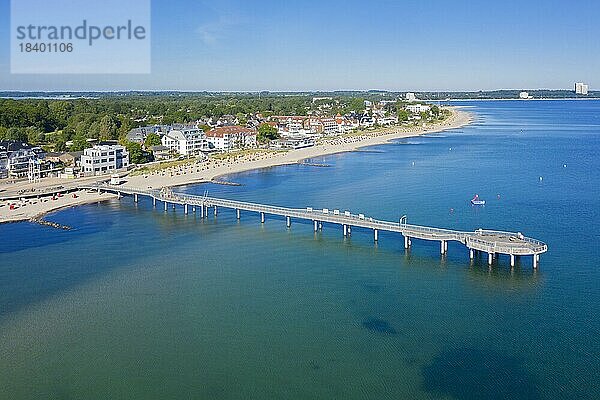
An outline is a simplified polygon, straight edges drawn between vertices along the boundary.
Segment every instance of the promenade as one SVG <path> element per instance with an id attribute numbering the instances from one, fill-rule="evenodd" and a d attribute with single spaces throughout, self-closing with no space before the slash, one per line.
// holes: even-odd
<path id="1" fill-rule="evenodd" d="M 353 213 L 347 210 L 302 208 L 290 208 L 204 196 L 199 196 L 177 193 L 168 188 L 158 189 L 141 189 L 109 185 L 84 186 L 80 189 L 95 190 L 99 193 L 108 192 L 120 197 L 125 194 L 133 196 L 136 203 L 141 195 L 152 198 L 154 207 L 158 207 L 158 202 L 162 203 L 165 211 L 171 206 L 180 205 L 185 214 L 199 212 L 202 218 L 208 217 L 210 208 L 216 216 L 220 208 L 235 210 L 237 219 L 241 219 L 241 211 L 258 213 L 262 224 L 268 215 L 285 217 L 287 227 L 291 228 L 292 218 L 311 221 L 315 232 L 322 229 L 324 223 L 334 224 L 341 227 L 343 236 L 350 236 L 354 227 L 372 230 L 374 241 L 379 241 L 379 231 L 399 233 L 403 236 L 405 249 L 410 249 L 413 239 L 436 241 L 440 242 L 440 254 L 445 255 L 448 250 L 448 242 L 453 241 L 461 243 L 468 248 L 470 260 L 474 258 L 476 252 L 487 253 L 488 264 L 492 265 L 494 258 L 501 254 L 508 255 L 510 259 L 510 265 L 514 268 L 516 256 L 531 256 L 534 270 L 538 267 L 540 254 L 547 252 L 547 245 L 539 240 L 526 237 L 519 232 L 507 232 L 481 229 L 471 232 L 408 224 L 405 217 L 396 222 L 375 219 L 360 213 Z"/>

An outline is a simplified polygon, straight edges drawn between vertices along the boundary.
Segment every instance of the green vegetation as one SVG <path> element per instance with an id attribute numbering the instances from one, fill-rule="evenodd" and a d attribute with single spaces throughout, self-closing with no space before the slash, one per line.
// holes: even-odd
<path id="1" fill-rule="evenodd" d="M 409 112 L 404 109 L 399 109 L 398 112 L 398 121 L 400 122 L 404 122 L 409 120 Z"/>
<path id="2" fill-rule="evenodd" d="M 267 142 L 271 140 L 279 139 L 279 135 L 277 129 L 277 128 L 267 123 L 264 123 L 259 126 L 258 130 L 257 139 L 258 142 L 263 143 Z"/>
<path id="3" fill-rule="evenodd" d="M 142 164 L 147 162 L 152 161 L 152 154 L 143 150 L 141 144 L 133 142 L 128 141 L 124 143 L 124 145 L 129 153 L 129 161 L 134 164 Z"/>
<path id="4" fill-rule="evenodd" d="M 159 135 L 153 132 L 152 132 L 147 135 L 147 136 L 144 142 L 144 145 L 147 149 L 153 146 L 158 146 L 162 144 L 161 139 Z"/>
<path id="5" fill-rule="evenodd" d="M 71 150 L 80 150 L 90 145 L 86 139 L 105 140 L 118 140 L 123 144 L 126 133 L 134 127 L 157 124 L 186 123 L 203 121 L 200 127 L 205 131 L 210 129 L 205 122 L 210 118 L 218 118 L 224 115 L 234 115 L 242 125 L 259 115 L 264 118 L 276 115 L 288 115 L 332 117 L 338 114 L 363 113 L 365 100 L 376 102 L 402 99 L 403 93 L 369 92 L 297 93 L 276 93 L 262 92 L 258 94 L 228 93 L 135 93 L 101 94 L 97 93 L 81 94 L 87 98 L 69 99 L 0 99 L 0 140 L 19 140 L 43 146 L 48 150 L 67 151 L 66 143 L 72 141 Z M 388 102 L 382 107 L 385 115 L 398 115 L 400 123 L 408 121 L 410 115 L 403 107 L 407 104 L 401 100 L 396 103 Z M 264 125 L 259 128 L 259 139 L 262 143 L 277 138 L 275 127 Z M 446 118 L 442 110 L 435 106 L 431 110 L 431 120 Z M 144 147 L 161 144 L 156 135 L 149 135 Z M 314 97 L 324 97 L 313 101 Z"/>

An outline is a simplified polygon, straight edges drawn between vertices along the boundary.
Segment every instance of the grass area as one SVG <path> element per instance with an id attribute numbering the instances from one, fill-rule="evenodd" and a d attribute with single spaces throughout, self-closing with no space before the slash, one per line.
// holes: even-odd
<path id="1" fill-rule="evenodd" d="M 173 160 L 161 162 L 156 164 L 146 165 L 135 170 L 130 173 L 131 176 L 142 175 L 147 173 L 154 172 L 166 169 L 173 167 L 177 167 L 195 164 L 197 161 L 197 159 L 185 159 L 183 160 Z"/>

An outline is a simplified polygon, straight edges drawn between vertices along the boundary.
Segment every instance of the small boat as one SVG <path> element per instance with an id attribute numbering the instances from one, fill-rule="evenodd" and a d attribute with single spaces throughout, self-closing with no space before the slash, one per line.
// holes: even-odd
<path id="1" fill-rule="evenodd" d="M 477 193 L 472 200 L 471 198 L 471 203 L 474 205 L 485 205 L 485 200 L 483 200 L 479 199 L 479 197 Z"/>

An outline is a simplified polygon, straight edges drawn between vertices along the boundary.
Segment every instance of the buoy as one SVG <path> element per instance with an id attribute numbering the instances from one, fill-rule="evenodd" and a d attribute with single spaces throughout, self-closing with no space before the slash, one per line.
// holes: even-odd
<path id="1" fill-rule="evenodd" d="M 500 193 L 499 195 L 498 193 L 497 198 L 500 199 L 501 197 Z"/>
<path id="2" fill-rule="evenodd" d="M 543 178 L 541 175 L 539 178 L 539 181 L 542 181 L 543 179 Z"/>
<path id="3" fill-rule="evenodd" d="M 416 165 L 415 164 L 414 160 L 412 163 L 412 166 Z"/>
<path id="4" fill-rule="evenodd" d="M 566 168 L 568 166 L 565 164 L 563 164 L 563 168 Z"/>

